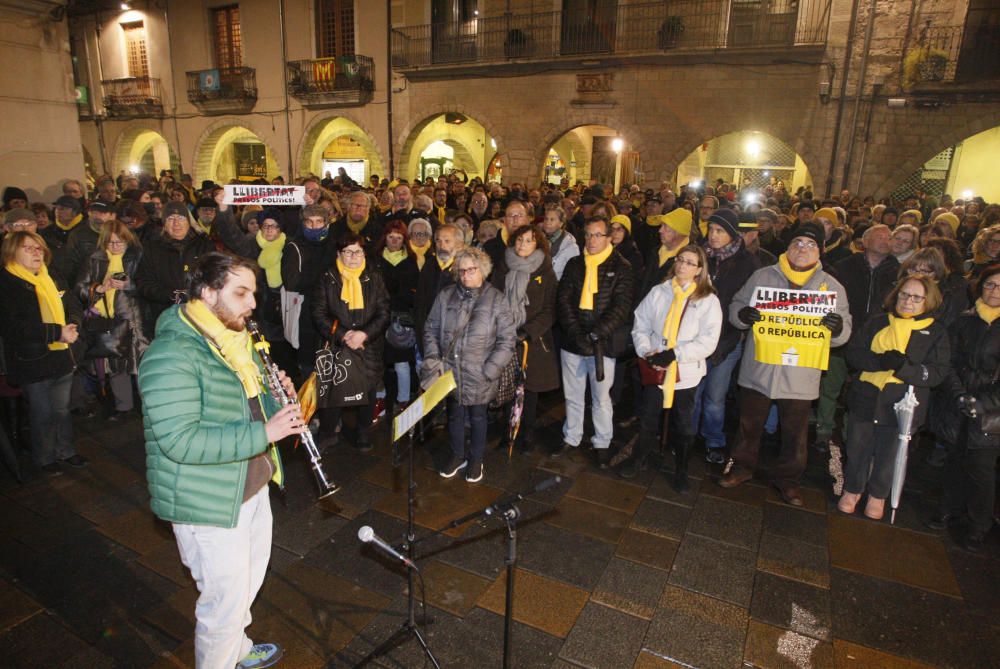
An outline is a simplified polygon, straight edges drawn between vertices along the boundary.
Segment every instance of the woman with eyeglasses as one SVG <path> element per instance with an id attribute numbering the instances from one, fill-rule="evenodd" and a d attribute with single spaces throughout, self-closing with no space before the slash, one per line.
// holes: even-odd
<path id="1" fill-rule="evenodd" d="M 464 248 L 457 251 L 452 267 L 456 282 L 439 293 L 428 315 L 423 332 L 424 359 L 420 374 L 422 388 L 427 389 L 440 376 L 448 371 L 453 371 L 457 387 L 447 399 L 448 430 L 451 452 L 449 459 L 438 471 L 443 478 L 452 478 L 463 471 L 466 482 L 477 483 L 483 479 L 483 460 L 485 454 L 488 404 L 496 396 L 501 373 L 513 354 L 517 337 L 513 317 L 504 294 L 487 281 L 493 267 L 488 255 L 482 249 Z M 466 441 L 466 422 L 470 425 L 470 440 Z"/>
<path id="2" fill-rule="evenodd" d="M 76 292 L 82 304 L 89 307 L 88 313 L 101 317 L 126 319 L 129 324 L 130 338 L 123 357 L 95 360 L 95 367 L 99 377 L 107 375 L 114 402 L 114 412 L 108 420 L 119 421 L 134 409 L 133 376 L 137 374 L 140 359 L 149 344 L 142 327 L 142 316 L 135 288 L 134 278 L 142 255 L 142 248 L 126 224 L 118 220 L 111 220 L 104 225 L 98 238 L 96 249 L 82 266 L 76 280 Z"/>
<path id="3" fill-rule="evenodd" d="M 942 296 L 942 304 L 938 311 L 937 320 L 948 328 L 969 306 L 967 283 L 960 274 L 953 274 L 949 269 L 941 249 L 935 246 L 928 246 L 914 252 L 900 267 L 899 279 L 911 276 L 928 276 L 937 284 Z M 932 241 L 954 245 L 954 240 L 933 240 Z"/>
<path id="4" fill-rule="evenodd" d="M 914 274 L 899 281 L 884 302 L 887 313 L 871 316 L 848 345 L 847 359 L 850 366 L 858 371 L 847 396 L 848 420 L 843 492 L 837 508 L 845 514 L 853 514 L 864 492 L 869 493 L 863 515 L 878 521 L 884 516 L 885 501 L 890 493 L 899 432 L 894 406 L 912 385 L 919 403 L 914 413 L 910 435 L 921 427 L 927 414 L 931 388 L 942 382 L 950 370 L 950 351 L 947 328 L 935 317 L 943 299 L 936 282 L 929 276 Z"/>
<path id="5" fill-rule="evenodd" d="M 78 339 L 78 328 L 82 320 L 78 302 L 61 283 L 61 278 L 49 274 L 47 266 L 51 259 L 51 252 L 41 236 L 28 230 L 15 230 L 6 235 L 0 248 L 0 295 L 0 335 L 3 339 L 9 383 L 21 388 L 29 407 L 33 460 L 49 477 L 62 474 L 62 463 L 78 469 L 87 465 L 87 460 L 75 451 L 69 404 L 75 361 L 70 348 Z"/>
<path id="6" fill-rule="evenodd" d="M 993 524 L 997 461 L 1000 456 L 1000 263 L 984 268 L 976 287 L 977 298 L 974 307 L 960 316 L 950 329 L 953 373 L 942 387 L 943 393 L 950 401 L 946 411 L 940 412 L 945 418 L 938 433 L 949 445 L 944 477 L 944 491 L 938 513 L 926 524 L 933 529 L 943 530 L 954 520 L 967 516 L 969 520 L 968 530 L 962 541 L 964 547 L 973 551 L 980 551 Z"/>
<path id="7" fill-rule="evenodd" d="M 707 360 L 717 346 L 722 328 L 723 317 L 721 305 L 709 277 L 707 257 L 703 249 L 697 245 L 688 245 L 678 253 L 667 280 L 653 288 L 636 308 L 632 336 L 636 354 L 654 369 L 665 373 L 660 385 L 642 385 L 639 436 L 631 457 L 622 464 L 619 473 L 623 478 L 632 479 L 646 466 L 646 462 L 658 445 L 661 426 L 668 424 L 667 434 L 675 454 L 675 465 L 672 485 L 677 492 L 688 491 L 687 466 L 691 447 L 696 433 L 695 412 L 695 398 L 698 387 L 707 372 Z M 664 409 L 668 412 L 666 424 L 662 419 Z"/>
<path id="8" fill-rule="evenodd" d="M 333 265 L 325 272 L 316 288 L 312 302 L 313 321 L 321 334 L 334 348 L 343 346 L 360 353 L 364 361 L 364 373 L 368 381 L 368 403 L 350 411 L 356 415 L 354 438 L 356 448 L 364 453 L 372 448 L 370 431 L 376 403 L 376 390 L 382 385 L 385 334 L 390 318 L 389 297 L 383 277 L 376 267 L 366 261 L 364 246 L 364 237 L 349 231 L 336 242 L 337 257 Z M 335 430 L 341 418 L 342 410 L 340 406 L 321 407 L 320 412 L 320 447 L 337 441 Z"/>

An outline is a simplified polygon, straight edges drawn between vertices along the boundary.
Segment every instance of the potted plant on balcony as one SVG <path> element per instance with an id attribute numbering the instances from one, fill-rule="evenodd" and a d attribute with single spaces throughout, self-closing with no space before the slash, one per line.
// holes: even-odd
<path id="1" fill-rule="evenodd" d="M 508 31 L 506 37 L 504 44 L 504 53 L 506 58 L 515 58 L 524 56 L 526 54 L 528 39 L 527 35 L 520 29 L 515 28 Z"/>
<path id="2" fill-rule="evenodd" d="M 658 44 L 661 49 L 675 48 L 685 28 L 682 16 L 668 16 L 662 24 L 658 34 Z"/>
<path id="3" fill-rule="evenodd" d="M 910 52 L 904 60 L 903 71 L 903 86 L 905 90 L 911 90 L 918 82 L 936 82 L 944 80 L 949 58 L 946 51 L 929 47 L 922 47 Z"/>

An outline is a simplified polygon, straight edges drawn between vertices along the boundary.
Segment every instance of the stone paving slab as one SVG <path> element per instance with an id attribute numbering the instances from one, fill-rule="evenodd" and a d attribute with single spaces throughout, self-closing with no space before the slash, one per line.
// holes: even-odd
<path id="1" fill-rule="evenodd" d="M 541 630 L 556 637 L 565 638 L 572 628 L 589 598 L 587 591 L 533 573 L 522 569 L 516 569 L 514 580 L 514 600 L 513 619 Z M 503 615 L 505 610 L 506 573 L 503 573 L 480 598 L 479 606 L 498 615 Z"/>
<path id="2" fill-rule="evenodd" d="M 755 560 L 753 552 L 697 535 L 689 534 L 682 540 L 673 564 L 669 579 L 670 583 L 747 608 L 751 602 L 755 572 Z"/>
<path id="3" fill-rule="evenodd" d="M 742 664 L 748 617 L 746 609 L 717 599 L 668 585 L 661 599 L 660 609 L 650 624 L 644 644 L 647 649 L 665 658 L 690 666 L 702 667 L 706 669 L 738 669 Z"/>
<path id="4" fill-rule="evenodd" d="M 571 661 L 581 667 L 596 669 L 613 669 L 619 667 L 626 667 L 633 663 L 641 648 L 648 623 L 622 612 L 592 602 L 587 604 L 578 619 L 562 648 L 559 657 Z"/>

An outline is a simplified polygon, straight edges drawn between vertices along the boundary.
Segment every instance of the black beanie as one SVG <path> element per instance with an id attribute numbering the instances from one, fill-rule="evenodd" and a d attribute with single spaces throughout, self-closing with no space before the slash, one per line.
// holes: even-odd
<path id="1" fill-rule="evenodd" d="M 740 238 L 739 223 L 739 217 L 733 210 L 725 208 L 719 208 L 708 218 L 708 223 L 717 225 L 725 229 L 732 239 L 735 240 Z"/>
<path id="2" fill-rule="evenodd" d="M 21 199 L 27 202 L 29 199 L 25 191 L 20 188 L 12 186 L 5 187 L 2 198 L 4 207 L 8 207 L 11 201 L 17 199 Z"/>
<path id="3" fill-rule="evenodd" d="M 795 238 L 804 237 L 813 240 L 818 246 L 821 252 L 824 250 L 825 232 L 821 225 L 813 222 L 809 222 L 800 225 L 794 234 L 793 242 Z"/>

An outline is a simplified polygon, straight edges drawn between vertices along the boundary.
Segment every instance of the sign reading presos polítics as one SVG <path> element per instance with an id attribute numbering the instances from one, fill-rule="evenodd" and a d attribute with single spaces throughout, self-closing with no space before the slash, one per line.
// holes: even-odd
<path id="1" fill-rule="evenodd" d="M 755 359 L 760 363 L 813 368 L 824 370 L 828 368 L 831 332 L 819 322 L 827 313 L 837 310 L 837 295 L 836 291 L 784 289 L 765 287 L 756 287 L 750 304 L 761 312 L 763 319 L 752 327 L 755 347 Z"/>
<path id="2" fill-rule="evenodd" d="M 231 205 L 242 205 L 253 204 L 265 206 L 305 206 L 305 186 L 249 185 L 224 185 L 224 204 Z"/>

